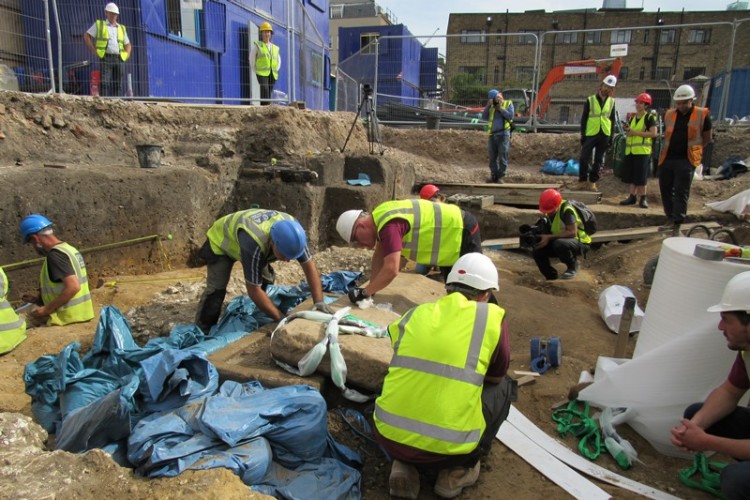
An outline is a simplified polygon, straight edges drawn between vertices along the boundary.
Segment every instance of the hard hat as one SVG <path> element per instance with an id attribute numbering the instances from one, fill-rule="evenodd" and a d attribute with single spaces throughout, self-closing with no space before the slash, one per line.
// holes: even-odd
<path id="1" fill-rule="evenodd" d="M 602 81 L 602 83 L 610 87 L 615 87 L 617 83 L 617 78 L 613 75 L 607 75 Z"/>
<path id="2" fill-rule="evenodd" d="M 682 100 L 695 99 L 695 92 L 693 88 L 689 84 L 685 84 L 678 87 L 674 93 L 673 98 L 675 101 Z"/>
<path id="3" fill-rule="evenodd" d="M 446 280 L 446 285 L 455 284 L 464 285 L 480 291 L 484 291 L 490 289 L 499 290 L 498 277 L 498 272 L 496 267 L 490 258 L 480 253 L 467 253 L 460 257 L 453 266 Z"/>
<path id="4" fill-rule="evenodd" d="M 496 89 L 491 89 L 488 93 L 488 98 L 490 99 L 494 99 L 500 92 Z"/>
<path id="5" fill-rule="evenodd" d="M 305 232 L 301 225 L 295 220 L 282 220 L 273 224 L 270 230 L 271 239 L 281 254 L 285 257 L 291 260 L 297 259 L 303 255 L 307 243 Z"/>
<path id="6" fill-rule="evenodd" d="M 641 93 L 635 98 L 635 102 L 638 103 L 643 103 L 649 106 L 652 104 L 652 97 L 647 93 Z"/>
<path id="7" fill-rule="evenodd" d="M 440 191 L 438 187 L 432 184 L 427 184 L 421 188 L 419 195 L 423 199 L 428 201 Z"/>
<path id="8" fill-rule="evenodd" d="M 120 14 L 119 9 L 115 3 L 111 2 L 107 4 L 106 5 L 104 9 L 105 12 L 110 12 L 118 15 Z"/>
<path id="9" fill-rule="evenodd" d="M 22 219 L 19 225 L 20 234 L 23 242 L 28 242 L 29 237 L 53 225 L 54 224 L 41 214 L 31 214 Z"/>
<path id="10" fill-rule="evenodd" d="M 270 31 L 273 35 L 273 29 L 270 23 L 268 22 L 264 22 L 260 25 L 259 30 L 261 32 L 266 31 Z"/>
<path id="11" fill-rule="evenodd" d="M 559 191 L 555 189 L 547 189 L 541 193 L 539 201 L 539 211 L 540 211 L 546 214 L 550 214 L 556 211 L 562 202 L 562 197 Z"/>
<path id="12" fill-rule="evenodd" d="M 750 312 L 750 270 L 736 275 L 729 280 L 724 289 L 720 303 L 708 308 L 707 312 Z"/>
<path id="13" fill-rule="evenodd" d="M 352 234 L 355 223 L 363 211 L 361 210 L 348 210 L 340 215 L 336 224 L 336 229 L 339 234 L 347 243 L 351 243 Z"/>

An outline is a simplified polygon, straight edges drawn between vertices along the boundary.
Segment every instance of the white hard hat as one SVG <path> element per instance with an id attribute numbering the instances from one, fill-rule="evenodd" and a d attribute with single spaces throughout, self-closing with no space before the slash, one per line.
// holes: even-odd
<path id="1" fill-rule="evenodd" d="M 735 275 L 725 286 L 720 303 L 710 307 L 706 310 L 709 312 L 750 312 L 750 271 Z"/>
<path id="2" fill-rule="evenodd" d="M 361 210 L 348 210 L 340 215 L 336 224 L 336 229 L 339 234 L 347 243 L 351 243 L 351 239 L 355 222 L 363 211 Z"/>
<path id="3" fill-rule="evenodd" d="M 106 5 L 104 9 L 105 12 L 110 12 L 116 14 L 120 14 L 119 10 L 116 4 L 112 2 L 111 2 L 107 4 Z"/>
<path id="4" fill-rule="evenodd" d="M 607 75 L 602 81 L 602 83 L 606 85 L 614 88 L 615 87 L 617 83 L 617 79 L 616 77 L 612 75 Z"/>
<path id="5" fill-rule="evenodd" d="M 673 95 L 673 99 L 676 101 L 680 100 L 695 99 L 695 92 L 693 88 L 689 84 L 685 84 L 678 87 Z"/>
<path id="6" fill-rule="evenodd" d="M 483 291 L 491 289 L 495 290 L 499 290 L 497 269 L 490 258 L 480 253 L 469 253 L 460 257 L 453 266 L 447 278 L 446 284 L 458 284 L 467 286 L 479 291 Z"/>

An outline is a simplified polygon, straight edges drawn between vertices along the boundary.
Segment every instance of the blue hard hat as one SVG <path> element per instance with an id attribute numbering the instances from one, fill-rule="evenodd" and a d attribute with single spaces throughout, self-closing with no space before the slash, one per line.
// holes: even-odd
<path id="1" fill-rule="evenodd" d="M 297 259 L 303 255 L 307 243 L 305 232 L 301 225 L 295 219 L 290 220 L 284 220 L 276 222 L 271 228 L 270 233 L 272 241 L 282 255 L 291 260 Z"/>
<path id="2" fill-rule="evenodd" d="M 20 234 L 23 242 L 28 242 L 29 237 L 53 225 L 54 224 L 41 214 L 31 214 L 22 219 L 19 225 Z"/>
<path id="3" fill-rule="evenodd" d="M 490 99 L 494 99 L 499 93 L 500 92 L 496 89 L 491 89 L 488 93 L 488 98 Z"/>

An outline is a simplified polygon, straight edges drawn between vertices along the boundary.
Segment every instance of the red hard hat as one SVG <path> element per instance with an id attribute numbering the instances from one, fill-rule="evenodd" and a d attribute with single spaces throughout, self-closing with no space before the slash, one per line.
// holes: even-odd
<path id="1" fill-rule="evenodd" d="M 558 208 L 562 202 L 562 197 L 559 191 L 555 189 L 547 189 L 540 194 L 539 205 L 539 210 L 545 214 L 549 214 L 555 212 Z"/>
<path id="2" fill-rule="evenodd" d="M 638 103 L 638 102 L 643 103 L 650 106 L 652 103 L 652 97 L 647 93 L 641 93 L 635 98 L 635 102 Z"/>
<path id="3" fill-rule="evenodd" d="M 439 192 L 439 188 L 432 184 L 427 184 L 421 188 L 419 195 L 421 199 L 430 200 L 435 194 Z"/>

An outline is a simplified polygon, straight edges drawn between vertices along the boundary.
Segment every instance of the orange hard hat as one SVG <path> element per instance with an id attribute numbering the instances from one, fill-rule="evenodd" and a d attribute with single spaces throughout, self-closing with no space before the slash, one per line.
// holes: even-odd
<path id="1" fill-rule="evenodd" d="M 555 189 L 547 189 L 540 194 L 539 205 L 539 211 L 548 214 L 555 212 L 558 208 L 562 202 L 562 197 L 559 191 Z"/>
<path id="2" fill-rule="evenodd" d="M 643 103 L 650 106 L 652 103 L 652 97 L 647 93 L 641 93 L 635 98 L 635 102 L 638 103 Z"/>
<path id="3" fill-rule="evenodd" d="M 432 184 L 427 184 L 421 188 L 419 195 L 421 199 L 430 200 L 435 194 L 439 192 L 439 188 Z"/>

